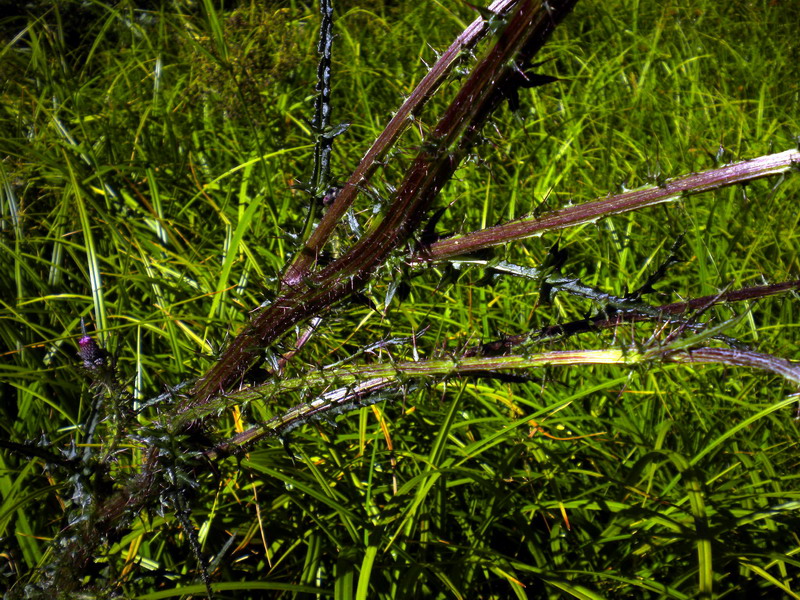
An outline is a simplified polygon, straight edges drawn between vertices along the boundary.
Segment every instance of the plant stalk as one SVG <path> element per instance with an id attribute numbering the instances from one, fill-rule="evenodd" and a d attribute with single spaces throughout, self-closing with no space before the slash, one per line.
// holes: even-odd
<path id="1" fill-rule="evenodd" d="M 419 114 L 427 101 L 434 93 L 466 52 L 475 46 L 484 36 L 488 29 L 488 24 L 482 17 L 469 25 L 465 30 L 440 57 L 401 106 L 369 149 L 305 243 L 303 248 L 288 267 L 283 277 L 283 288 L 287 289 L 300 284 L 308 275 L 311 268 L 329 240 L 335 228 L 355 199 L 360 188 L 366 183 L 405 129 L 412 123 L 414 115 Z M 500 15 L 506 13 L 516 0 L 495 0 L 487 9 Z"/>
<path id="2" fill-rule="evenodd" d="M 451 177 L 477 138 L 482 126 L 499 104 L 520 86 L 520 65 L 525 66 L 543 44 L 559 20 L 569 12 L 577 0 L 551 1 L 546 9 L 541 2 L 523 0 L 512 10 L 507 24 L 494 47 L 478 64 L 447 109 L 415 160 L 381 221 L 343 256 L 324 269 L 290 287 L 273 303 L 260 310 L 246 327 L 232 342 L 209 372 L 199 380 L 182 406 L 185 410 L 244 383 L 244 378 L 264 348 L 269 346 L 296 324 L 323 312 L 332 305 L 361 290 L 370 279 L 376 267 L 383 263 L 392 251 L 405 241 L 419 225 L 438 193 Z"/>
<path id="3" fill-rule="evenodd" d="M 428 246 L 413 260 L 417 263 L 449 259 L 513 241 L 539 236 L 545 233 L 594 222 L 602 218 L 622 214 L 663 203 L 674 201 L 693 195 L 778 174 L 782 174 L 800 165 L 800 151 L 794 149 L 764 156 L 714 169 L 677 178 L 658 186 L 649 187 L 570 207 L 539 217 L 526 217 L 493 227 L 437 241 Z"/>

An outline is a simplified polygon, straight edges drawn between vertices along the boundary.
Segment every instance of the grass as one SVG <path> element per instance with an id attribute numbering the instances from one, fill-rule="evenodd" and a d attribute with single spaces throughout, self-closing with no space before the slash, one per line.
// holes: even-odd
<path id="1" fill-rule="evenodd" d="M 764 370 L 664 362 L 543 368 L 524 381 L 483 378 L 404 378 L 375 403 L 292 431 L 284 446 L 270 437 L 209 468 L 187 462 L 181 491 L 211 573 L 215 597 L 680 598 L 800 597 L 797 462 L 800 455 L 793 384 Z M 111 412 L 92 440 L 85 430 L 96 394 L 76 357 L 81 319 L 114 356 L 125 387 L 137 405 L 203 373 L 256 307 L 275 297 L 284 266 L 299 249 L 309 198 L 295 186 L 311 176 L 317 11 L 301 2 L 229 5 L 171 2 L 157 9 L 66 2 L 2 21 L 0 129 L 0 287 L 2 439 L 21 445 L 29 440 L 66 457 L 71 446 L 114 455 L 107 478 L 120 485 L 133 481 L 149 447 L 115 430 Z M 452 204 L 436 228 L 442 234 L 467 232 L 728 163 L 796 147 L 800 124 L 796 7 L 791 4 L 621 1 L 579 4 L 537 58 L 560 81 L 523 93 L 517 114 L 503 107 L 483 131 L 484 137 L 439 196 L 437 207 Z M 797 173 L 789 173 L 510 244 L 488 257 L 534 268 L 544 263 L 558 240 L 565 272 L 618 297 L 643 284 L 683 235 L 679 259 L 656 285 L 655 305 L 798 277 Z M 477 344 L 586 316 L 597 304 L 559 292 L 548 302 L 538 282 L 499 275 L 485 265 L 441 264 L 412 272 L 399 251 L 364 290 L 365 299 L 339 304 L 287 368 L 286 379 L 301 377 L 340 360 L 346 366 L 458 357 Z M 475 16 L 463 2 L 359 3 L 336 3 L 332 121 L 351 123 L 333 146 L 333 179 L 343 181 L 436 56 Z M 0 457 L 0 585 L 17 597 L 35 596 L 52 574 L 55 539 L 76 507 L 68 476 L 49 462 L 3 448 Z M 85 594 L 148 599 L 204 595 L 205 588 L 173 498 L 161 506 L 130 513 L 117 537 L 107 540 L 83 584 Z M 798 354 L 796 294 L 788 293 L 751 303 L 716 305 L 701 317 L 713 325 L 744 313 L 726 332 L 753 350 L 791 359 Z M 381 216 L 375 195 L 387 197 L 460 83 L 454 76 L 416 119 L 352 211 L 362 231 Z M 326 391 L 321 383 L 241 405 L 194 435 L 228 437 Z M 658 325 L 644 322 L 527 348 L 526 352 L 644 348 Z M 346 224 L 338 228 L 330 252 L 341 255 L 357 237 Z M 138 417 L 143 429 L 159 422 L 153 407 Z M 270 350 L 276 357 L 294 344 L 291 335 Z M 387 301 L 394 280 L 410 283 Z M 376 341 L 403 340 L 358 354 Z"/>

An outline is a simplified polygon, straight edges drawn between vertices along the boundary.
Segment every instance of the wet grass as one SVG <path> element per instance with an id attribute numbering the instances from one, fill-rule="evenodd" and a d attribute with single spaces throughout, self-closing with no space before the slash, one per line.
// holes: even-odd
<path id="1" fill-rule="evenodd" d="M 217 597 L 456 598 L 641 598 L 798 597 L 798 434 L 792 385 L 771 374 L 738 368 L 665 364 L 637 368 L 603 365 L 545 369 L 528 382 L 439 378 L 406 381 L 383 401 L 339 417 L 336 426 L 309 424 L 292 432 L 287 450 L 276 441 L 257 444 L 239 462 L 229 458 L 200 473 L 187 499 Z M 1 438 L 17 444 L 42 440 L 56 453 L 84 443 L 93 394 L 76 356 L 81 318 L 113 355 L 135 404 L 202 374 L 256 307 L 275 296 L 281 271 L 299 247 L 309 198 L 294 185 L 310 177 L 314 141 L 307 123 L 312 115 L 317 14 L 298 1 L 221 13 L 208 2 L 157 11 L 71 3 L 33 17 L 3 20 L 0 189 Z M 743 159 L 796 147 L 800 126 L 798 10 L 793 4 L 627 1 L 580 4 L 543 50 L 541 71 L 561 80 L 523 93 L 520 111 L 502 110 L 484 130 L 485 139 L 439 197 L 441 234 L 463 232 Z M 790 174 L 705 194 L 511 245 L 493 256 L 532 268 L 544 262 L 555 241 L 565 253 L 563 271 L 617 296 L 641 286 L 682 235 L 678 262 L 656 286 L 655 304 L 795 278 L 798 271 L 798 177 Z M 391 282 L 409 271 L 400 253 L 378 272 L 362 300 L 337 307 L 286 371 L 292 378 L 348 357 L 379 340 L 425 334 L 412 343 L 389 345 L 364 356 L 374 362 L 458 355 L 475 344 L 585 316 L 592 303 L 558 293 L 549 303 L 536 283 L 462 265 L 423 269 L 384 307 Z M 475 15 L 459 2 L 348 4 L 337 5 L 333 100 L 335 121 L 352 124 L 334 143 L 334 179 L 344 180 L 429 64 Z M 55 550 L 48 544 L 63 527 L 71 490 L 64 472 L 4 448 L 0 454 L 0 588 L 42 579 Z M 91 581 L 94 593 L 151 599 L 204 594 L 185 530 L 169 507 L 130 516 L 125 535 L 109 541 Z M 714 307 L 703 318 L 715 323 L 746 312 L 728 333 L 753 349 L 791 359 L 798 354 L 797 297 L 789 293 L 753 304 Z M 395 184 L 458 82 L 452 81 L 425 109 L 352 212 L 363 230 L 380 214 L 379 197 Z M 630 325 L 553 344 L 552 349 L 643 346 L 657 326 Z M 244 419 L 265 419 L 310 398 L 301 391 L 245 409 Z M 118 447 L 110 476 L 123 482 L 147 452 L 145 445 Z M 343 224 L 330 252 L 340 254 L 355 238 Z M 243 426 L 235 410 L 214 433 L 232 434 Z M 114 436 L 112 419 L 101 427 L 104 442 Z"/>

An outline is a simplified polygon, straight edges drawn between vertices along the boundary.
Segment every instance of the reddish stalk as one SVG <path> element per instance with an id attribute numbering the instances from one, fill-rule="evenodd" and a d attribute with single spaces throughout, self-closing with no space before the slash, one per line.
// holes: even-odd
<path id="1" fill-rule="evenodd" d="M 800 164 L 800 151 L 793 149 L 776 154 L 768 155 L 718 168 L 673 179 L 660 186 L 654 186 L 617 195 L 562 209 L 540 217 L 526 217 L 493 227 L 440 240 L 428 246 L 415 262 L 444 260 L 510 242 L 593 222 L 601 218 L 633 211 L 720 188 L 786 172 Z"/>
<path id="2" fill-rule="evenodd" d="M 376 268 L 386 260 L 391 252 L 406 240 L 419 225 L 435 197 L 452 176 L 462 159 L 474 143 L 482 126 L 500 102 L 526 81 L 520 77 L 520 66 L 525 66 L 553 30 L 557 22 L 569 12 L 577 0 L 563 0 L 549 3 L 547 8 L 532 0 L 523 0 L 512 10 L 507 24 L 494 47 L 476 66 L 420 151 L 381 221 L 343 256 L 321 271 L 286 287 L 281 297 L 261 310 L 232 342 L 209 372 L 198 381 L 182 409 L 198 405 L 241 384 L 263 348 L 272 344 L 297 323 L 318 315 L 331 306 L 363 288 Z"/>
<path id="3" fill-rule="evenodd" d="M 287 269 L 283 277 L 283 288 L 288 289 L 300 284 L 308 274 L 338 224 L 355 199 L 361 186 L 366 183 L 377 168 L 380 160 L 386 155 L 402 133 L 410 124 L 414 115 L 418 114 L 455 66 L 464 52 L 474 47 L 484 36 L 489 26 L 483 18 L 479 18 L 469 25 L 465 30 L 440 57 L 408 97 L 364 156 L 329 208 L 301 250 Z M 487 9 L 501 15 L 506 13 L 516 0 L 494 0 Z"/>

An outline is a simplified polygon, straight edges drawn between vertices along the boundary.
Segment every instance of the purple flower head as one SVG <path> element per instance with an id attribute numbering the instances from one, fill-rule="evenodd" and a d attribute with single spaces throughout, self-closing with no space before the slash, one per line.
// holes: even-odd
<path id="1" fill-rule="evenodd" d="M 78 354 L 86 368 L 93 370 L 103 366 L 105 363 L 106 352 L 98 346 L 98 344 L 88 335 L 84 334 L 79 341 L 79 347 Z"/>

